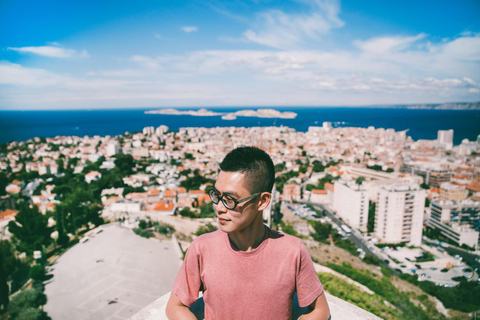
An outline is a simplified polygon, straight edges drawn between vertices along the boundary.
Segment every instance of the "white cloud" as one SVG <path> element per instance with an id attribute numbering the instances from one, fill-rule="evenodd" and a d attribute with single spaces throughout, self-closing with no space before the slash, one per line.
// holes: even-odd
<path id="1" fill-rule="evenodd" d="M 65 58 L 88 57 L 88 54 L 86 50 L 79 52 L 75 50 L 71 49 L 67 49 L 54 46 L 32 46 L 28 47 L 7 47 L 8 50 L 16 51 L 22 53 L 29 53 L 52 58 Z"/>
<path id="2" fill-rule="evenodd" d="M 0 85 L 30 86 L 37 87 L 43 87 L 50 86 L 59 85 L 67 79 L 63 76 L 52 73 L 42 69 L 34 68 L 27 68 L 20 65 L 7 62 L 3 61 L 0 61 Z"/>
<path id="3" fill-rule="evenodd" d="M 140 101 L 142 106 L 229 105 L 353 105 L 395 103 L 421 103 L 480 100 L 480 61 L 472 59 L 476 54 L 480 57 L 480 49 L 476 45 L 479 36 L 467 36 L 432 44 L 428 47 L 417 45 L 412 39 L 419 36 L 411 36 L 409 41 L 400 41 L 382 52 L 365 50 L 360 55 L 357 50 L 318 51 L 308 50 L 287 51 L 267 50 L 219 50 L 197 51 L 177 55 L 167 54 L 156 56 L 136 55 L 123 62 L 120 69 L 92 70 L 86 74 L 84 70 L 79 74 L 61 74 L 38 68 L 31 68 L 7 62 L 0 62 L 0 93 L 8 99 L 32 105 L 44 103 L 47 107 L 57 104 L 65 107 L 93 101 L 102 101 L 103 106 L 138 106 Z M 461 43 L 465 46 L 465 52 L 453 49 Z M 375 43 L 372 39 L 366 39 L 364 43 Z M 422 45 L 427 39 L 418 40 Z"/>
<path id="4" fill-rule="evenodd" d="M 131 60 L 147 68 L 154 69 L 155 69 L 159 68 L 160 64 L 158 60 L 146 56 L 136 55 L 132 57 Z"/>
<path id="5" fill-rule="evenodd" d="M 158 39 L 162 39 L 162 36 L 161 35 L 157 33 L 158 34 L 154 34 L 154 37 Z"/>
<path id="6" fill-rule="evenodd" d="M 358 40 L 354 41 L 354 45 L 361 49 L 362 51 L 373 54 L 384 54 L 393 52 L 397 52 L 411 47 L 412 44 L 426 37 L 426 35 L 422 33 L 415 36 L 407 37 L 400 37 L 396 36 L 392 37 L 380 37 L 374 38 L 364 41 Z"/>
<path id="7" fill-rule="evenodd" d="M 242 35 L 249 41 L 270 47 L 281 49 L 293 48 L 306 40 L 317 40 L 321 36 L 327 34 L 331 29 L 341 27 L 344 23 L 338 16 L 340 9 L 338 1 L 332 0 L 319 0 L 315 1 L 300 1 L 308 4 L 308 12 L 304 13 L 286 13 L 280 10 L 271 10 L 259 13 L 257 16 L 257 27 L 247 30 Z"/>
<path id="8" fill-rule="evenodd" d="M 181 28 L 184 32 L 189 33 L 190 33 L 198 31 L 198 27 L 194 26 L 184 26 Z"/>

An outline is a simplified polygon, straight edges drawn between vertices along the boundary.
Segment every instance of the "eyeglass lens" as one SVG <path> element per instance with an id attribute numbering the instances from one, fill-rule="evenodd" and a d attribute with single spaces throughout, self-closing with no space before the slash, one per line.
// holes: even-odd
<path id="1" fill-rule="evenodd" d="M 227 208 L 232 209 L 236 206 L 236 202 L 231 196 L 227 194 L 222 196 L 219 195 L 215 190 L 211 189 L 209 193 L 211 200 L 217 205 L 221 198 L 222 202 Z"/>

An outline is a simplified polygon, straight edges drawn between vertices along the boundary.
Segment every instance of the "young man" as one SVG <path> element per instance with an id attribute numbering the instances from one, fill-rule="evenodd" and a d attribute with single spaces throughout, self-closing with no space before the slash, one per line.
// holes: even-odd
<path id="1" fill-rule="evenodd" d="M 220 230 L 200 236 L 192 242 L 186 255 L 185 260 L 177 277 L 165 312 L 169 319 L 197 319 L 188 308 L 197 300 L 199 291 L 203 291 L 205 307 L 205 319 L 233 320 L 238 319 L 271 319 L 276 320 L 291 319 L 293 296 L 296 291 L 300 307 L 309 307 L 309 313 L 301 316 L 302 320 L 312 319 L 327 320 L 330 314 L 323 290 L 308 252 L 300 239 L 271 230 L 263 224 L 263 210 L 269 205 L 274 182 L 274 165 L 268 154 L 256 147 L 240 147 L 230 152 L 221 163 L 217 180 L 214 186 L 209 192 L 217 214 Z"/>

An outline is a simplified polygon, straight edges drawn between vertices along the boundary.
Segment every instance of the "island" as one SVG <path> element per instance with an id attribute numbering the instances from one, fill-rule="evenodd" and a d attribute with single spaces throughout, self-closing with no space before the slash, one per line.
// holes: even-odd
<path id="1" fill-rule="evenodd" d="M 247 117 L 270 118 L 293 119 L 297 117 L 297 113 L 289 111 L 282 112 L 274 109 L 259 109 L 255 110 L 249 109 L 228 113 L 223 112 L 223 113 L 211 111 L 203 108 L 198 110 L 181 110 L 170 108 L 165 109 L 153 110 L 145 111 L 145 114 L 152 114 L 175 115 L 180 115 L 203 116 L 221 116 L 221 120 L 234 120 L 238 117 Z"/>

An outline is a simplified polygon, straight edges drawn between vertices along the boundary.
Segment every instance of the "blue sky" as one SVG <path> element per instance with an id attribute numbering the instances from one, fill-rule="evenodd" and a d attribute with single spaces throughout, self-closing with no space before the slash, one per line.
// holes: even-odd
<path id="1" fill-rule="evenodd" d="M 479 0 L 394 1 L 377 0 L 365 1 L 304 0 L 288 1 L 124 1 L 61 1 L 5 0 L 0 2 L 0 109 L 74 109 L 200 106 L 354 106 L 378 104 L 436 103 L 462 101 L 480 101 L 480 4 Z"/>

